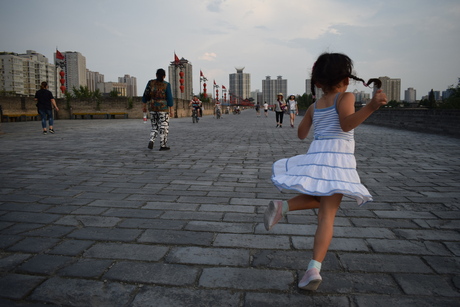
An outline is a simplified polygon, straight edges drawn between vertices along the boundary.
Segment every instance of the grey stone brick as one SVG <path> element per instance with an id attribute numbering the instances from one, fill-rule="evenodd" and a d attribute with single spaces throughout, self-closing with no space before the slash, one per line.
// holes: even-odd
<path id="1" fill-rule="evenodd" d="M 424 256 L 423 258 L 435 271 L 436 272 L 440 274 L 451 274 L 460 276 L 460 259 L 457 257 L 447 256 L 449 257 L 429 256 Z"/>
<path id="2" fill-rule="evenodd" d="M 168 252 L 169 248 L 164 246 L 157 246 L 138 244 L 110 243 L 96 243 L 84 253 L 84 257 L 93 258 L 118 259 L 136 260 L 143 261 L 157 261 L 164 257 L 164 255 Z"/>
<path id="3" fill-rule="evenodd" d="M 451 287 L 444 277 L 436 275 L 424 275 L 422 279 L 420 275 L 414 274 L 395 274 L 394 277 L 400 286 L 406 294 L 411 295 L 430 295 L 448 297 L 460 297 L 459 292 Z"/>
<path id="4" fill-rule="evenodd" d="M 428 267 L 420 257 L 408 255 L 392 255 L 372 254 L 350 253 L 339 254 L 340 261 L 348 271 L 369 272 L 396 273 L 400 272 L 411 273 L 420 273 L 424 274 L 433 272 L 431 268 Z"/>
<path id="5" fill-rule="evenodd" d="M 42 213 L 26 212 L 10 212 L 0 216 L 0 220 L 3 221 L 11 222 L 34 223 L 40 223 L 45 224 L 50 223 L 55 221 L 61 217 L 61 215 L 55 214 Z"/>
<path id="6" fill-rule="evenodd" d="M 225 266 L 248 266 L 250 259 L 250 254 L 248 250 L 240 249 L 216 248 L 207 248 L 192 246 L 188 247 L 177 247 L 172 249 L 167 255 L 166 260 L 169 263 L 194 264 Z"/>
<path id="7" fill-rule="evenodd" d="M 195 306 L 210 307 L 219 306 L 226 307 L 239 306 L 241 294 L 220 290 L 212 290 L 179 288 L 155 287 L 144 287 L 136 296 L 131 306 L 134 307 L 155 307 L 160 306 L 165 307 L 188 306 Z"/>
<path id="8" fill-rule="evenodd" d="M 250 223 L 227 223 L 223 222 L 203 221 L 189 221 L 186 226 L 185 229 L 189 230 L 202 231 L 218 232 L 231 233 L 252 233 L 253 231 L 254 224 Z"/>
<path id="9" fill-rule="evenodd" d="M 92 259 L 80 259 L 79 261 L 61 269 L 55 274 L 66 277 L 91 278 L 98 278 L 111 266 L 113 262 L 112 260 Z"/>
<path id="10" fill-rule="evenodd" d="M 364 306 L 385 307 L 389 306 L 402 307 L 412 306 L 423 307 L 444 306 L 442 307 L 458 307 L 458 298 L 449 298 L 429 296 L 422 296 L 418 295 L 414 296 L 402 295 L 394 295 L 390 296 L 386 295 L 366 295 L 356 295 L 355 298 L 358 306 Z"/>
<path id="11" fill-rule="evenodd" d="M 16 299 L 20 299 L 24 297 L 45 279 L 44 277 L 26 275 L 16 274 L 8 274 L 0 277 L 0 296 L 2 297 Z"/>
<path id="12" fill-rule="evenodd" d="M 237 234 L 217 234 L 216 238 L 213 245 L 221 247 L 234 247 L 247 248 L 270 249 L 289 249 L 290 247 L 289 236 L 274 236 L 276 235 L 269 236 L 265 235 Z"/>
<path id="13" fill-rule="evenodd" d="M 0 270 L 1 272 L 5 272 L 9 271 L 13 269 L 17 266 L 22 263 L 26 260 L 31 257 L 31 254 L 2 254 L 0 260 Z"/>
<path id="14" fill-rule="evenodd" d="M 178 230 L 183 229 L 187 222 L 185 221 L 154 219 L 126 218 L 116 226 L 120 228 L 128 228 L 147 229 L 151 228 L 152 229 L 165 229 Z"/>
<path id="15" fill-rule="evenodd" d="M 88 227 L 86 226 L 93 227 L 112 227 L 117 225 L 121 220 L 120 218 L 112 217 L 91 216 L 81 215 L 69 215 L 62 218 L 55 222 L 56 224 L 65 225 L 75 226 Z"/>
<path id="16" fill-rule="evenodd" d="M 86 228 L 78 229 L 68 235 L 68 237 L 77 239 L 92 240 L 117 241 L 133 241 L 141 234 L 142 230 L 132 229 L 102 228 L 92 227 L 88 227 Z"/>
<path id="17" fill-rule="evenodd" d="M 294 280 L 293 274 L 291 272 L 279 270 L 264 270 L 248 268 L 232 268 L 217 267 L 213 268 L 204 268 L 199 281 L 199 286 L 210 288 L 227 288 L 245 290 L 272 290 L 287 291 Z"/>
<path id="18" fill-rule="evenodd" d="M 450 253 L 444 246 L 439 243 L 433 242 L 422 242 L 413 240 L 409 241 L 407 240 L 403 240 L 367 239 L 366 241 L 369 243 L 373 250 L 377 252 L 390 253 L 401 253 L 405 254 L 426 255 L 450 255 Z"/>
<path id="19" fill-rule="evenodd" d="M 93 244 L 94 244 L 94 241 L 80 240 L 70 240 L 72 239 L 63 241 L 58 245 L 48 252 L 50 254 L 54 254 L 70 256 L 75 256 L 79 255 L 85 250 Z"/>
<path id="20" fill-rule="evenodd" d="M 51 248 L 57 244 L 60 240 L 55 238 L 51 238 L 29 237 L 31 238 L 26 237 L 26 238 L 11 246 L 7 250 L 12 252 L 17 251 L 29 253 L 39 253 L 47 250 Z"/>
<path id="21" fill-rule="evenodd" d="M 19 272 L 25 272 L 37 274 L 46 274 L 50 275 L 54 273 L 58 269 L 74 261 L 72 257 L 53 255 L 44 255 L 40 254 L 31 258 L 16 269 Z"/>
<path id="22" fill-rule="evenodd" d="M 147 229 L 141 236 L 138 240 L 138 242 L 147 243 L 157 243 L 162 244 L 183 245 L 188 244 L 195 245 L 208 245 L 212 242 L 213 238 L 213 234 L 205 232 L 199 232 L 180 230 L 161 230 Z"/>
<path id="23" fill-rule="evenodd" d="M 124 306 L 129 302 L 136 288 L 136 286 L 117 283 L 105 282 L 90 280 L 62 278 L 60 277 L 53 277 L 42 284 L 32 293 L 31 298 L 33 300 L 52 303 L 59 305 L 68 306 L 68 305 L 85 307 L 90 306 L 99 306 L 103 307 Z"/>
<path id="24" fill-rule="evenodd" d="M 340 293 L 345 294 L 356 293 L 379 294 L 383 294 L 396 295 L 401 293 L 394 280 L 391 275 L 387 274 L 349 273 L 320 271 L 323 281 L 318 290 L 323 293 Z M 299 272 L 299 278 L 302 278 L 304 272 Z"/>
<path id="25" fill-rule="evenodd" d="M 286 293 L 266 293 L 248 292 L 245 296 L 245 302 L 244 306 L 253 307 L 289 306 L 292 307 L 317 306 L 351 306 L 348 298 L 344 296 L 337 296 L 329 295 L 325 296 L 313 295 L 306 295 Z"/>
<path id="26" fill-rule="evenodd" d="M 119 261 L 102 277 L 111 280 L 116 280 L 124 282 L 144 283 L 151 284 L 165 285 L 186 286 L 194 284 L 199 272 L 198 268 L 183 265 L 175 264 L 149 263 L 130 262 L 126 261 Z"/>

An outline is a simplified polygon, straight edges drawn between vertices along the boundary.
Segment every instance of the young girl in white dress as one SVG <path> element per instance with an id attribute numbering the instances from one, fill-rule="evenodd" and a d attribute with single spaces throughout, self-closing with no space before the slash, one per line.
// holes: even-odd
<path id="1" fill-rule="evenodd" d="M 272 182 L 280 189 L 297 190 L 300 194 L 286 201 L 274 200 L 269 203 L 264 215 L 264 225 L 268 231 L 283 217 L 290 211 L 308 209 L 318 209 L 318 224 L 314 239 L 313 256 L 303 277 L 298 284 L 299 289 L 316 290 L 321 282 L 320 269 L 329 247 L 333 234 L 334 220 L 343 196 L 354 198 L 359 206 L 373 199 L 370 194 L 361 183 L 356 168 L 356 161 L 354 155 L 354 140 L 353 129 L 359 125 L 381 106 L 387 104 L 387 97 L 380 89 L 376 91 L 371 101 L 355 113 L 355 98 L 353 93 L 346 92 L 350 78 L 361 81 L 366 87 L 373 83 L 379 88 L 382 83 L 377 79 L 372 79 L 367 82 L 353 75 L 353 62 L 347 55 L 336 53 L 323 53 L 317 60 L 312 69 L 311 86 L 313 95 L 315 95 L 315 86 L 322 89 L 324 94 L 321 98 L 309 107 L 298 128 L 298 136 L 301 140 L 306 138 L 313 124 L 314 130 L 314 138 L 306 154 L 276 161 L 273 165 Z"/>

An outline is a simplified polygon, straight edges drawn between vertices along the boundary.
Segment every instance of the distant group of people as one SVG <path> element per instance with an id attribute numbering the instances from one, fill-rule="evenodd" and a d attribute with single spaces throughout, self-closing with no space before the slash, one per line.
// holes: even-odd
<path id="1" fill-rule="evenodd" d="M 288 111 L 290 118 L 290 124 L 292 128 L 294 128 L 295 116 L 298 115 L 298 107 L 295 95 L 290 95 L 288 101 L 283 100 L 284 94 L 280 92 L 277 96 L 277 100 L 274 103 L 274 109 L 276 116 L 276 128 L 282 128 L 284 115 Z M 267 102 L 264 102 L 263 106 L 264 110 L 265 117 L 268 117 L 269 106 Z M 255 108 L 258 118 L 260 115 L 260 105 L 256 104 Z"/>
<path id="2" fill-rule="evenodd" d="M 294 95 L 290 95 L 288 101 L 286 102 L 283 97 L 284 97 L 283 93 L 279 93 L 277 96 L 277 100 L 275 101 L 274 108 L 276 115 L 276 124 L 277 122 L 276 128 L 282 128 L 284 115 L 285 112 L 288 112 L 290 116 L 290 124 L 293 129 L 294 127 L 295 116 L 298 115 L 298 109 L 297 102 Z"/>

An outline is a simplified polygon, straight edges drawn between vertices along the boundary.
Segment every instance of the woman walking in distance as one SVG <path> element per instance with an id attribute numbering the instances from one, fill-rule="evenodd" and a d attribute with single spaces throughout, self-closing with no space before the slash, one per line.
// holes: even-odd
<path id="1" fill-rule="evenodd" d="M 151 120 L 151 126 L 150 139 L 147 148 L 152 149 L 156 138 L 159 133 L 160 137 L 160 150 L 167 150 L 171 149 L 167 146 L 169 127 L 169 118 L 174 116 L 173 109 L 173 100 L 170 83 L 163 81 L 166 75 L 165 70 L 160 68 L 156 73 L 156 79 L 153 79 L 148 82 L 143 95 L 142 100 L 144 104 L 143 108 L 143 112 L 146 112 L 148 107 Z"/>
<path id="2" fill-rule="evenodd" d="M 283 98 L 283 94 L 281 93 L 280 92 L 277 96 L 277 100 L 275 101 L 274 110 L 275 108 L 276 117 L 276 121 L 277 123 L 276 128 L 282 128 L 284 112 L 286 105 Z"/>
<path id="3" fill-rule="evenodd" d="M 294 124 L 295 116 L 298 115 L 297 101 L 295 100 L 295 96 L 293 95 L 291 95 L 287 103 L 289 111 L 290 117 L 290 123 L 292 128 L 294 128 Z"/>
<path id="4" fill-rule="evenodd" d="M 361 183 L 356 169 L 356 160 L 354 154 L 354 129 L 369 117 L 372 113 L 387 103 L 387 97 L 381 90 L 377 90 L 370 103 L 355 113 L 355 98 L 353 93 L 346 92 L 350 79 L 358 80 L 368 86 L 373 82 L 380 88 L 381 82 L 377 79 L 372 79 L 367 82 L 353 75 L 353 67 L 352 60 L 346 55 L 335 53 L 324 53 L 317 60 L 313 67 L 311 81 L 312 92 L 315 96 L 315 86 L 324 90 L 324 96 L 309 107 L 298 128 L 298 136 L 301 140 L 306 138 L 312 125 L 314 129 L 314 138 L 306 154 L 276 161 L 273 166 L 272 182 L 280 189 L 289 189 L 302 193 L 286 201 L 275 200 L 270 202 L 265 212 L 264 219 L 265 228 L 269 230 L 277 224 L 279 220 L 290 211 L 308 209 L 318 209 L 317 224 L 313 247 L 313 256 L 303 277 L 299 280 L 298 287 L 307 290 L 316 290 L 321 282 L 320 269 L 329 247 L 333 234 L 334 220 L 343 196 L 354 198 L 359 206 L 372 200 L 372 196 Z"/>

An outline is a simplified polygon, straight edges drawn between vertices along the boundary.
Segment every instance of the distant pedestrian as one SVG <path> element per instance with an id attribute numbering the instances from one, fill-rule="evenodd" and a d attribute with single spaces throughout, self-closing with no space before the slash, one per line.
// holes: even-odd
<path id="1" fill-rule="evenodd" d="M 263 108 L 264 106 L 264 111 L 265 117 L 268 117 L 268 110 L 269 106 L 267 102 L 264 102 Z"/>
<path id="2" fill-rule="evenodd" d="M 258 118 L 259 116 L 260 118 L 260 105 L 258 102 L 255 107 L 256 113 Z"/>
<path id="3" fill-rule="evenodd" d="M 48 89 L 48 83 L 44 81 L 40 86 L 40 90 L 36 91 L 34 100 L 37 101 L 36 105 L 41 118 L 41 120 L 43 131 L 42 133 L 45 135 L 47 134 L 47 121 L 48 119 L 49 132 L 53 134 L 55 133 L 53 126 L 54 122 L 53 113 L 53 107 L 57 111 L 59 111 L 53 95 Z"/>
<path id="4" fill-rule="evenodd" d="M 277 96 L 277 100 L 275 102 L 275 106 L 276 120 L 277 124 L 276 127 L 282 128 L 284 114 L 286 106 L 285 102 L 283 98 L 283 94 L 281 93 L 280 92 Z"/>
<path id="5" fill-rule="evenodd" d="M 160 68 L 156 73 L 156 79 L 150 80 L 147 84 L 141 101 L 144 103 L 143 110 L 144 113 L 149 111 L 151 120 L 151 126 L 150 139 L 147 148 L 152 149 L 156 138 L 159 133 L 160 137 L 160 150 L 167 150 L 171 149 L 167 145 L 169 129 L 169 119 L 174 116 L 173 105 L 174 103 L 170 83 L 163 81 L 166 75 L 165 70 Z"/>
<path id="6" fill-rule="evenodd" d="M 294 128 L 294 124 L 295 116 L 298 115 L 297 101 L 295 100 L 295 96 L 291 94 L 287 103 L 289 111 L 290 119 L 290 123 L 292 128 Z"/>
<path id="7" fill-rule="evenodd" d="M 324 91 L 324 95 L 319 100 L 309 107 L 298 128 L 298 136 L 301 140 L 306 138 L 312 126 L 314 127 L 314 138 L 307 153 L 289 158 L 276 161 L 273 166 L 272 182 L 280 189 L 294 190 L 302 193 L 286 201 L 274 200 L 269 203 L 264 215 L 264 226 L 268 231 L 277 224 L 279 220 L 290 211 L 309 209 L 318 209 L 318 222 L 313 245 L 313 256 L 303 277 L 299 280 L 298 287 L 307 290 L 316 290 L 321 282 L 320 269 L 329 247 L 333 234 L 334 219 L 341 202 L 343 195 L 355 199 L 358 205 L 362 205 L 372 200 L 372 196 L 360 182 L 359 176 L 356 170 L 356 160 L 354 154 L 354 129 L 380 107 L 387 104 L 387 97 L 380 89 L 376 91 L 371 101 L 355 113 L 355 96 L 351 92 L 346 92 L 350 78 L 361 81 L 368 87 L 373 81 L 380 88 L 380 80 L 372 79 L 367 82 L 353 75 L 353 64 L 351 59 L 346 55 L 334 53 L 324 53 L 317 60 L 312 69 L 311 90 L 315 96 L 315 85 Z"/>

